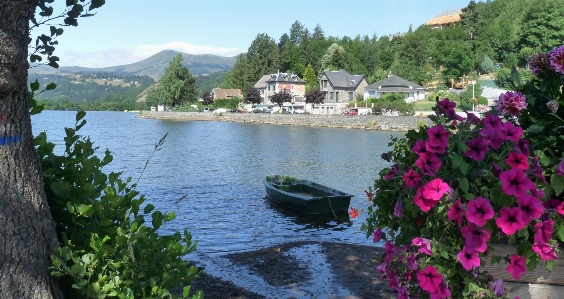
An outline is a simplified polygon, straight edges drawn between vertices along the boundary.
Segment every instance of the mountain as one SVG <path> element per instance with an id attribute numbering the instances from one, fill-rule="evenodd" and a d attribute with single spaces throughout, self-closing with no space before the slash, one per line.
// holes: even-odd
<path id="1" fill-rule="evenodd" d="M 169 50 L 164 50 L 144 60 L 131 64 L 101 68 L 91 68 L 74 66 L 70 67 L 66 66 L 62 66 L 57 69 L 52 68 L 48 66 L 42 65 L 37 66 L 30 69 L 28 73 L 45 74 L 68 75 L 79 73 L 87 74 L 90 73 L 102 73 L 100 72 L 114 73 L 120 75 L 146 75 L 156 79 L 164 74 L 164 70 L 168 65 L 171 59 L 180 52 Z M 183 65 L 189 69 L 192 75 L 212 74 L 219 71 L 230 70 L 238 56 L 229 57 L 225 57 L 207 54 L 197 55 L 181 53 L 183 57 Z"/>

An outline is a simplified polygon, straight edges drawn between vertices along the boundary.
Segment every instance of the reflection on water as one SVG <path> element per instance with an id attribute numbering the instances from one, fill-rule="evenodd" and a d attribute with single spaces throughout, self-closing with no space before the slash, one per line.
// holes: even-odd
<path id="1" fill-rule="evenodd" d="M 199 251 L 211 254 L 259 248 L 283 242 L 302 240 L 320 240 L 370 244 L 360 229 L 369 203 L 364 192 L 374 181 L 380 169 L 390 164 L 380 159 L 380 155 L 387 150 L 390 135 L 402 136 L 398 133 L 328 128 L 218 122 L 181 122 L 138 119 L 134 113 L 106 112 L 88 112 L 86 118 L 88 123 L 79 133 L 89 137 L 100 149 L 100 154 L 108 147 L 115 158 L 105 171 L 123 171 L 124 175 L 137 179 L 160 138 L 169 133 L 160 151 L 155 153 L 136 188 L 147 197 L 147 201 L 163 212 L 176 212 L 177 218 L 160 229 L 165 233 L 188 229 L 197 241 Z M 353 195 L 351 206 L 357 207 L 361 213 L 359 218 L 352 219 L 345 213 L 334 217 L 303 215 L 265 200 L 264 177 L 270 174 L 283 174 L 308 179 Z M 46 111 L 32 118 L 34 132 L 47 131 L 49 140 L 57 144 L 56 151 L 63 152 L 64 127 L 74 126 L 75 112 Z"/>

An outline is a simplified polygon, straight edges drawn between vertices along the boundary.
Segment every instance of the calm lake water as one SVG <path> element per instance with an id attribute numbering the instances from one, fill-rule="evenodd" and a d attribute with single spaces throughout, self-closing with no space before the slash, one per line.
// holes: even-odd
<path id="1" fill-rule="evenodd" d="M 88 122 L 79 132 L 84 136 L 89 136 L 102 154 L 107 147 L 115 158 L 106 171 L 122 171 L 136 181 L 159 140 L 169 132 L 161 150 L 155 153 L 138 184 L 138 190 L 146 195 L 147 201 L 163 212 L 175 212 L 178 218 L 161 228 L 162 234 L 188 229 L 198 243 L 198 251 L 213 255 L 229 252 L 256 249 L 284 242 L 302 240 L 321 240 L 363 244 L 372 244 L 360 227 L 367 213 L 361 211 L 360 218 L 350 219 L 347 214 L 339 215 L 339 220 L 332 216 L 307 216 L 281 207 L 264 198 L 263 178 L 269 174 L 285 174 L 307 179 L 353 194 L 351 205 L 362 210 L 369 206 L 364 190 L 373 183 L 380 169 L 388 165 L 379 156 L 386 151 L 390 135 L 401 137 L 402 133 L 326 128 L 219 122 L 181 122 L 141 119 L 136 118 L 137 113 L 109 112 L 88 112 L 86 118 Z M 64 127 L 74 127 L 75 112 L 45 111 L 32 117 L 34 133 L 47 132 L 48 140 L 56 144 L 58 153 L 63 151 Z M 186 194 L 185 200 L 175 202 Z"/>

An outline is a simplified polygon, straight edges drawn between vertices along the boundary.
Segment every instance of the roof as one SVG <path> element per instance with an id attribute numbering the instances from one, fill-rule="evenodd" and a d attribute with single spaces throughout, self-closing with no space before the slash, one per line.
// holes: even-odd
<path id="1" fill-rule="evenodd" d="M 320 77 L 321 80 L 328 79 L 334 87 L 347 88 L 353 87 L 357 87 L 364 78 L 364 75 L 352 75 L 342 69 L 338 71 L 327 71 L 329 70 L 324 71 Z"/>
<path id="2" fill-rule="evenodd" d="M 421 86 L 406 80 L 398 76 L 392 75 L 387 78 L 371 84 L 364 88 L 367 89 L 377 90 L 380 92 L 410 92 L 416 90 L 424 90 L 424 87 Z"/>
<path id="3" fill-rule="evenodd" d="M 460 9 L 454 9 L 456 10 L 451 10 L 440 13 L 435 17 L 430 19 L 429 20 L 426 24 L 431 26 L 434 25 L 443 25 L 458 22 L 461 20 L 460 14 L 462 14 L 462 10 Z"/>
<path id="4" fill-rule="evenodd" d="M 228 89 L 214 88 L 212 92 L 214 94 L 214 98 L 218 99 L 219 98 L 225 99 L 226 98 L 230 98 L 237 97 L 242 98 L 242 91 L 239 89 Z"/>
<path id="5" fill-rule="evenodd" d="M 263 78 L 267 76 L 270 77 L 265 81 L 268 82 L 278 82 L 297 83 L 304 83 L 305 85 L 305 81 L 300 78 L 296 75 L 292 73 L 280 73 L 279 71 L 279 73 L 268 75 L 263 76 Z"/>
<path id="6" fill-rule="evenodd" d="M 266 81 L 270 79 L 271 75 L 263 75 L 261 79 L 254 84 L 253 87 L 258 89 L 262 89 L 266 88 L 267 84 Z"/>

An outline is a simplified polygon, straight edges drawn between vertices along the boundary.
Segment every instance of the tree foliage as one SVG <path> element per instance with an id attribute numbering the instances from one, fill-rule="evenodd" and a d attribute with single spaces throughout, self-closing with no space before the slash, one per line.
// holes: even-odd
<path id="1" fill-rule="evenodd" d="M 256 105 L 262 102 L 262 98 L 259 90 L 253 87 L 252 87 L 248 89 L 244 99 L 245 103 Z"/>
<path id="2" fill-rule="evenodd" d="M 213 104 L 214 100 L 213 95 L 209 92 L 204 92 L 201 97 L 203 101 L 203 104 L 207 106 Z"/>
<path id="3" fill-rule="evenodd" d="M 312 64 L 308 64 L 308 65 L 304 71 L 303 74 L 303 79 L 306 83 L 306 85 L 310 85 L 309 86 L 318 84 L 317 81 L 317 77 L 314 70 L 311 65 Z"/>
<path id="4" fill-rule="evenodd" d="M 282 90 L 278 92 L 271 96 L 270 101 L 277 104 L 280 107 L 282 107 L 284 102 L 291 102 L 292 100 L 292 96 L 289 92 L 288 90 Z"/>
<path id="5" fill-rule="evenodd" d="M 486 55 L 483 59 L 480 65 L 480 68 L 481 72 L 486 73 L 493 73 L 491 72 L 495 71 L 495 67 L 491 59 Z"/>
<path id="6" fill-rule="evenodd" d="M 306 98 L 305 102 L 312 105 L 312 109 L 315 105 L 323 104 L 325 100 L 325 93 L 318 89 L 315 89 L 305 94 L 305 98 Z"/>
<path id="7" fill-rule="evenodd" d="M 195 79 L 191 74 L 188 68 L 187 68 L 182 65 L 182 54 L 179 54 L 173 58 L 165 69 L 165 74 L 161 77 L 158 91 L 162 96 L 167 106 L 175 106 L 182 105 L 185 103 L 196 103 L 199 94 L 195 83 Z"/>

